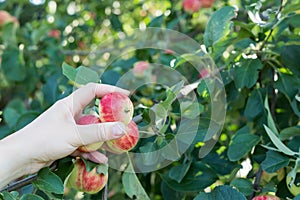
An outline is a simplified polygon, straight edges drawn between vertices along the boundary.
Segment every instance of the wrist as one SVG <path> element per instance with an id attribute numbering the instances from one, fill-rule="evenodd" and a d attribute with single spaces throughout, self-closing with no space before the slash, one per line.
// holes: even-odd
<path id="1" fill-rule="evenodd" d="M 8 136 L 0 141 L 0 167 L 1 165 L 0 174 L 0 188 L 2 188 L 14 180 L 27 174 L 30 169 L 29 163 L 27 162 L 28 160 L 26 153 L 23 146 L 22 145 L 22 141 L 20 141 L 17 133 L 11 134 L 13 135 Z"/>

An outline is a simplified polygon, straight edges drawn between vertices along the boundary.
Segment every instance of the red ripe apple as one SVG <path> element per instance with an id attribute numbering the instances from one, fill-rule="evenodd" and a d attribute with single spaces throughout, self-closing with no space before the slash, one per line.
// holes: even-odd
<path id="1" fill-rule="evenodd" d="M 134 148 L 138 141 L 139 137 L 138 127 L 134 121 L 131 121 L 128 125 L 127 127 L 126 134 L 121 137 L 117 139 L 106 141 L 106 144 L 107 150 L 111 152 L 111 153 L 120 154 L 128 151 Z"/>
<path id="2" fill-rule="evenodd" d="M 13 16 L 8 13 L 7 11 L 1 10 L 0 13 L 0 26 L 2 26 L 7 23 L 14 22 L 15 26 L 18 26 L 19 24 L 19 23 L 16 17 Z"/>
<path id="3" fill-rule="evenodd" d="M 118 92 L 112 92 L 114 93 L 109 93 L 103 96 L 99 104 L 99 110 L 100 120 L 103 122 L 114 122 L 118 121 L 123 122 L 126 126 L 132 120 L 134 108 L 132 103 L 128 96 Z"/>
<path id="4" fill-rule="evenodd" d="M 204 8 L 209 8 L 213 5 L 214 1 L 215 0 L 200 0 L 200 6 Z"/>
<path id="5" fill-rule="evenodd" d="M 176 53 L 172 50 L 170 49 L 165 49 L 164 53 L 167 54 L 172 55 Z"/>
<path id="6" fill-rule="evenodd" d="M 253 200 L 280 200 L 280 198 L 276 196 L 262 195 L 261 196 L 257 196 L 252 199 Z"/>
<path id="7" fill-rule="evenodd" d="M 141 62 L 137 62 L 134 64 L 133 71 L 132 71 L 134 76 L 137 77 L 143 77 L 145 75 L 145 71 L 150 67 L 149 63 L 145 61 L 139 61 Z"/>
<path id="8" fill-rule="evenodd" d="M 94 168 L 89 172 L 86 170 L 86 166 L 82 160 L 78 159 L 75 163 L 74 167 L 68 178 L 66 185 L 67 187 L 76 189 L 76 190 L 87 193 L 92 194 L 98 193 L 106 184 L 108 179 L 108 173 L 106 172 L 105 174 L 101 173 L 97 173 L 97 171 L 96 167 Z"/>
<path id="9" fill-rule="evenodd" d="M 182 6 L 183 6 L 184 11 L 192 13 L 199 11 L 199 10 L 201 6 L 201 4 L 199 0 L 183 0 Z"/>
<path id="10" fill-rule="evenodd" d="M 79 125 L 84 125 L 100 123 L 101 122 L 99 118 L 97 116 L 91 115 L 85 115 L 81 117 L 75 122 Z M 103 142 L 98 142 L 96 143 L 95 143 L 78 147 L 78 150 L 82 152 L 92 152 L 97 150 L 102 146 Z"/>
<path id="11" fill-rule="evenodd" d="M 50 30 L 48 33 L 48 36 L 51 37 L 56 38 L 58 41 L 60 38 L 60 34 L 61 34 L 60 30 L 56 29 L 52 29 L 54 30 Z"/>
<path id="12" fill-rule="evenodd" d="M 205 69 L 203 69 L 200 71 L 199 78 L 204 78 L 208 76 L 209 74 L 209 70 Z"/>

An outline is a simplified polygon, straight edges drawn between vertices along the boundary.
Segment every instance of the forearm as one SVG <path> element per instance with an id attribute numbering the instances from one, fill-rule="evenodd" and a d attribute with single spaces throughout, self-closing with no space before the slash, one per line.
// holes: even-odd
<path id="1" fill-rule="evenodd" d="M 17 133 L 9 136 L 1 140 L 0 141 L 0 188 L 2 188 L 14 180 L 26 174 L 29 170 L 29 166 L 24 162 L 26 159 L 26 147 L 22 146 L 22 141 L 20 141 L 19 134 Z"/>

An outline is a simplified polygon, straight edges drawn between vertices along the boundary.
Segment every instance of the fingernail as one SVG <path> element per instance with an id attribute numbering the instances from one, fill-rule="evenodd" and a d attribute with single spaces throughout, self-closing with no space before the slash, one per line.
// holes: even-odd
<path id="1" fill-rule="evenodd" d="M 125 125 L 122 123 L 120 123 L 112 127 L 112 134 L 117 137 L 119 137 L 125 134 L 126 130 Z"/>

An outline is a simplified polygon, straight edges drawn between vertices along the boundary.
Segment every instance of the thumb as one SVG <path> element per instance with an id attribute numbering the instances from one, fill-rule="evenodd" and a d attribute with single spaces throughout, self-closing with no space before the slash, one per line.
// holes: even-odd
<path id="1" fill-rule="evenodd" d="M 80 142 L 79 146 L 81 145 L 85 145 L 94 143 L 102 141 L 102 142 L 118 138 L 122 136 L 126 133 L 126 128 L 124 124 L 120 122 L 104 122 L 106 123 L 101 123 L 85 125 L 77 125 L 78 135 L 79 133 Z"/>

